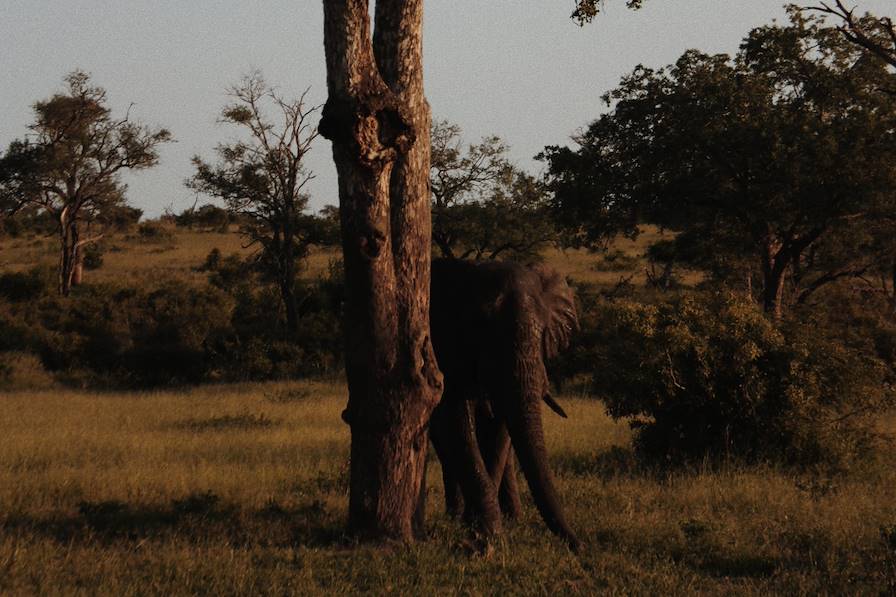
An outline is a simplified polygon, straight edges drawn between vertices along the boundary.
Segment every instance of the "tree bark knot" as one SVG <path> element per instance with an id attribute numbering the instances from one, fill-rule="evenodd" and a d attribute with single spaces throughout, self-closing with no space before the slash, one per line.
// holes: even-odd
<path id="1" fill-rule="evenodd" d="M 379 166 L 396 160 L 399 156 L 407 154 L 417 137 L 410 115 L 396 94 L 390 91 L 379 90 L 360 94 L 356 97 L 330 97 L 323 108 L 321 120 L 318 127 L 320 134 L 334 143 L 351 147 L 365 165 L 372 166 Z"/>

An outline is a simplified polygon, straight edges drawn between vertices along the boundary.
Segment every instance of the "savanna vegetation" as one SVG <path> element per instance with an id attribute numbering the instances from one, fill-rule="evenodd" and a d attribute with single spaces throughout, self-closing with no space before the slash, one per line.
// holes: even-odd
<path id="1" fill-rule="evenodd" d="M 580 558 L 572 555 L 546 531 L 530 506 L 487 558 L 469 552 L 466 531 L 442 513 L 438 466 L 429 468 L 430 508 L 427 540 L 410 547 L 381 548 L 355 543 L 345 535 L 348 429 L 338 417 L 347 397 L 341 383 L 270 382 L 139 393 L 31 391 L 5 395 L 0 424 L 4 440 L 0 446 L 0 590 L 5 594 L 99 593 L 104 594 L 214 594 L 453 593 L 491 594 L 598 593 L 880 594 L 893 584 L 896 478 L 891 465 L 833 477 L 789 472 L 773 467 L 711 466 L 672 471 L 645 466 L 631 456 L 629 427 L 608 418 L 599 404 L 586 397 L 560 397 L 571 418 L 546 417 L 551 459 L 572 525 L 588 543 Z M 881 419 L 882 429 L 896 430 L 896 421 Z"/>
<path id="2" fill-rule="evenodd" d="M 391 517 L 363 519 L 364 503 L 350 513 L 350 429 L 339 419 L 350 389 L 371 381 L 360 373 L 374 355 L 350 353 L 386 340 L 393 328 L 364 332 L 366 298 L 401 309 L 408 330 L 428 322 L 411 290 L 424 282 L 414 276 L 388 291 L 363 285 L 408 271 L 368 271 L 384 246 L 414 264 L 422 239 L 407 237 L 408 247 L 388 247 L 379 230 L 377 178 L 344 151 L 339 175 L 377 200 L 309 214 L 303 158 L 316 138 L 316 107 L 277 95 L 258 73 L 235 85 L 221 119 L 245 136 L 217 147 L 212 163 L 196 156 L 188 187 L 218 201 L 148 220 L 127 202 L 119 171 L 152 168 L 171 133 L 112 118 L 104 91 L 79 71 L 66 78 L 67 90 L 35 105 L 34 135 L 0 153 L 0 437 L 0 592 L 7 593 L 534 593 L 563 592 L 805 594 L 880 594 L 896 590 L 896 203 L 896 104 L 890 20 L 854 15 L 839 2 L 815 12 L 792 9 L 790 22 L 753 29 L 733 56 L 688 51 L 668 68 L 637 68 L 603 97 L 603 113 L 568 145 L 544 148 L 542 176 L 512 165 L 500 136 L 467 144 L 458 125 L 440 120 L 428 128 L 433 158 L 422 180 L 416 150 L 404 156 L 402 226 L 432 213 L 432 253 L 445 257 L 542 262 L 560 271 L 575 289 L 580 327 L 569 349 L 548 364 L 556 395 L 570 419 L 545 416 L 550 459 L 569 520 L 586 547 L 576 556 L 545 532 L 531 506 L 487 551 L 472 543 L 464 526 L 443 514 L 438 462 L 428 468 L 428 541 L 386 549 L 361 543 L 344 528 L 390 527 Z M 405 122 L 387 122 L 389 135 L 367 138 L 382 155 L 408 151 L 407 131 L 429 121 L 391 100 Z M 342 113 L 328 103 L 320 134 L 348 146 Z M 582 24 L 594 17 L 600 3 L 582 1 L 575 16 Z M 334 77 L 330 95 L 361 103 Z M 423 84 L 397 66 L 391 77 L 411 87 Z M 367 409 L 389 392 L 367 386 Z"/>

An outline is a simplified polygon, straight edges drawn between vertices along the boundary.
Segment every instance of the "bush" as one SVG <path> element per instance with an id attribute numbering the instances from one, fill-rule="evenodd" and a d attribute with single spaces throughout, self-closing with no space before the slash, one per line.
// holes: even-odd
<path id="1" fill-rule="evenodd" d="M 100 268 L 103 263 L 104 247 L 98 243 L 90 243 L 83 250 L 83 265 L 86 270 L 95 270 Z"/>
<path id="2" fill-rule="evenodd" d="M 174 232 L 166 225 L 158 221 L 148 221 L 138 225 L 137 230 L 139 237 L 143 240 L 149 242 L 165 242 L 174 239 Z"/>
<path id="3" fill-rule="evenodd" d="M 80 386 L 101 385 L 152 386 L 175 383 L 192 383 L 204 381 L 217 363 L 219 345 L 232 332 L 231 321 L 233 303 L 229 296 L 215 288 L 207 286 L 193 287 L 177 282 L 163 282 L 159 287 L 147 289 L 124 288 L 101 285 L 83 285 L 70 297 L 64 298 L 51 294 L 26 303 L 0 303 L 0 350 L 26 351 L 39 355 L 44 367 L 56 373 L 59 379 Z"/>
<path id="4" fill-rule="evenodd" d="M 594 391 L 605 399 L 609 413 L 616 418 L 628 418 L 636 432 L 636 447 L 647 456 L 677 463 L 731 457 L 753 462 L 764 461 L 798 465 L 824 464 L 839 467 L 868 454 L 874 442 L 871 416 L 890 400 L 884 377 L 884 368 L 878 361 L 822 336 L 816 329 L 796 327 L 780 331 L 750 302 L 732 295 L 707 297 L 691 296 L 656 305 L 622 302 L 605 304 L 596 317 Z"/>
<path id="5" fill-rule="evenodd" d="M 635 255 L 629 255 L 621 250 L 607 252 L 603 255 L 602 259 L 594 264 L 593 269 L 599 272 L 623 272 L 636 270 L 640 267 L 642 262 L 640 257 Z"/>
<path id="6" fill-rule="evenodd" d="M 0 352 L 0 389 L 7 390 L 45 389 L 53 387 L 54 381 L 52 377 L 44 368 L 38 357 L 29 353 L 15 352 Z"/>
<path id="7" fill-rule="evenodd" d="M 47 268 L 35 267 L 23 272 L 9 272 L 0 274 L 0 298 L 13 302 L 22 302 L 33 301 L 49 291 L 53 284 L 53 272 Z"/>
<path id="8" fill-rule="evenodd" d="M 341 368 L 343 350 L 340 318 L 342 290 L 341 272 L 335 267 L 330 276 L 317 281 L 298 280 L 295 287 L 301 308 L 298 334 L 287 330 L 278 288 L 262 282 L 252 267 L 237 255 L 223 256 L 215 249 L 199 269 L 209 272 L 209 284 L 192 285 L 180 280 L 161 281 L 136 288 L 107 284 L 83 284 L 67 298 L 56 295 L 53 271 L 41 269 L 0 275 L 0 352 L 28 353 L 39 356 L 40 364 L 61 383 L 81 387 L 146 387 L 213 381 L 283 379 L 334 374 Z M 0 376 L 12 374 L 5 367 Z"/>
<path id="9" fill-rule="evenodd" d="M 190 208 L 185 210 L 179 214 L 173 216 L 173 220 L 178 227 L 185 227 L 191 229 L 195 227 L 200 229 L 221 232 L 227 232 L 233 219 L 231 215 L 226 209 L 210 204 L 205 204 L 197 208 Z"/>

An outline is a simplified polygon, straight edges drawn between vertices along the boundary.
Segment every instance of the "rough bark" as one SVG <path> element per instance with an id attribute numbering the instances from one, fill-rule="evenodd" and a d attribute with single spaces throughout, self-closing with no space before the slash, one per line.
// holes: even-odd
<path id="1" fill-rule="evenodd" d="M 331 140 L 338 174 L 341 222 L 346 281 L 346 368 L 350 399 L 344 415 L 351 428 L 349 530 L 367 537 L 412 540 L 412 518 L 425 468 L 427 441 L 426 425 L 441 395 L 442 384 L 429 337 L 430 222 L 429 207 L 430 111 L 423 94 L 422 65 L 422 0 L 379 0 L 375 6 L 376 33 L 372 36 L 367 0 L 324 0 L 324 33 L 329 95 L 319 127 L 321 134 Z"/>
<path id="2" fill-rule="evenodd" d="M 890 297 L 891 309 L 891 315 L 896 316 L 896 261 L 894 261 L 891 271 L 891 293 Z"/>
<path id="3" fill-rule="evenodd" d="M 62 296 L 68 296 L 70 293 L 77 263 L 77 250 L 79 242 L 79 233 L 76 221 L 72 218 L 66 217 L 67 211 L 63 210 L 59 220 L 60 243 L 59 291 Z"/>

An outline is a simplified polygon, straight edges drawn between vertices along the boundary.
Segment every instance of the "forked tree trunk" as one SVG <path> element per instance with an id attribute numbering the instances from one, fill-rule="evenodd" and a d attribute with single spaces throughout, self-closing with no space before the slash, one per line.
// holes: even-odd
<path id="1" fill-rule="evenodd" d="M 347 295 L 346 316 L 346 367 L 350 399 L 344 417 L 351 427 L 351 448 L 349 526 L 354 533 L 374 538 L 412 539 L 412 517 L 424 472 L 429 417 L 440 397 L 442 384 L 429 337 L 429 293 L 431 226 L 429 208 L 430 112 L 423 93 L 422 66 L 422 0 L 378 0 L 375 11 L 376 31 L 372 37 L 367 0 L 324 0 L 324 32 L 329 96 L 319 126 L 321 134 L 332 141 L 334 160 L 337 168 Z"/>

